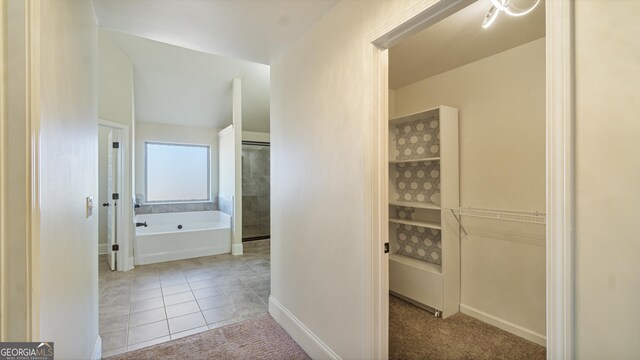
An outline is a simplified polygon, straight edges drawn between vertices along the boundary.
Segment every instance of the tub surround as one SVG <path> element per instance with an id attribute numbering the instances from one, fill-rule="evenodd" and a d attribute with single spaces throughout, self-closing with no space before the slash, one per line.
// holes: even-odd
<path id="1" fill-rule="evenodd" d="M 217 204 L 214 200 L 210 202 L 190 203 L 162 204 L 145 204 L 135 209 L 136 215 L 151 214 L 170 213 L 187 212 L 210 211 L 217 210 Z"/>

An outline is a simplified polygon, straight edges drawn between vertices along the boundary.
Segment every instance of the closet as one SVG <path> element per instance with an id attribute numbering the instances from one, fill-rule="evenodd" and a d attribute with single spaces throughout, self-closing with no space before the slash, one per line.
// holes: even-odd
<path id="1" fill-rule="evenodd" d="M 390 249 L 389 266 L 389 281 L 391 294 L 433 311 L 438 316 L 447 317 L 457 312 L 460 301 L 460 266 L 459 225 L 454 215 L 446 210 L 459 207 L 458 148 L 458 109 L 446 106 L 440 106 L 422 112 L 393 119 L 389 123 L 389 236 Z"/>

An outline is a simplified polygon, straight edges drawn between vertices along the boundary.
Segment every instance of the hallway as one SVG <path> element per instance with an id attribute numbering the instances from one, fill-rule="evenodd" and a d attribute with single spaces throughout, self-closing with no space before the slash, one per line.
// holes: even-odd
<path id="1" fill-rule="evenodd" d="M 228 254 L 140 266 L 129 272 L 113 272 L 108 269 L 106 259 L 102 256 L 99 263 L 100 315 L 100 335 L 102 339 L 103 357 L 119 354 L 246 320 L 267 313 L 270 290 L 270 244 L 268 240 L 244 243 L 245 255 L 235 256 Z"/>

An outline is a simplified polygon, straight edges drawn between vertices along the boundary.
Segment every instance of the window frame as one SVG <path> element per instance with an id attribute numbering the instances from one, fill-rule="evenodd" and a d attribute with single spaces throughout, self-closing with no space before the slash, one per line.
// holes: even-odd
<path id="1" fill-rule="evenodd" d="M 144 141 L 144 204 L 152 205 L 171 204 L 207 203 L 212 201 L 211 184 L 211 145 L 205 144 L 182 143 L 176 142 L 150 141 Z M 196 199 L 174 200 L 168 200 L 150 201 L 149 198 L 148 186 L 149 182 L 148 169 L 148 145 L 156 145 L 175 146 L 190 147 L 207 148 L 207 199 Z"/>

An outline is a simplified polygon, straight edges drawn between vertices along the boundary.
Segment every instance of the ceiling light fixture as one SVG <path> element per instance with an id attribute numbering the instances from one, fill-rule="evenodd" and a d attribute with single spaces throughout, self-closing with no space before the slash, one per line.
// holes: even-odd
<path id="1" fill-rule="evenodd" d="M 496 19 L 501 11 L 504 11 L 508 15 L 516 17 L 525 15 L 529 13 L 535 9 L 538 4 L 539 4 L 540 0 L 535 0 L 533 4 L 529 7 L 524 9 L 517 6 L 513 4 L 512 0 L 490 0 L 492 5 L 482 22 L 482 27 L 486 29 L 490 27 Z"/>

